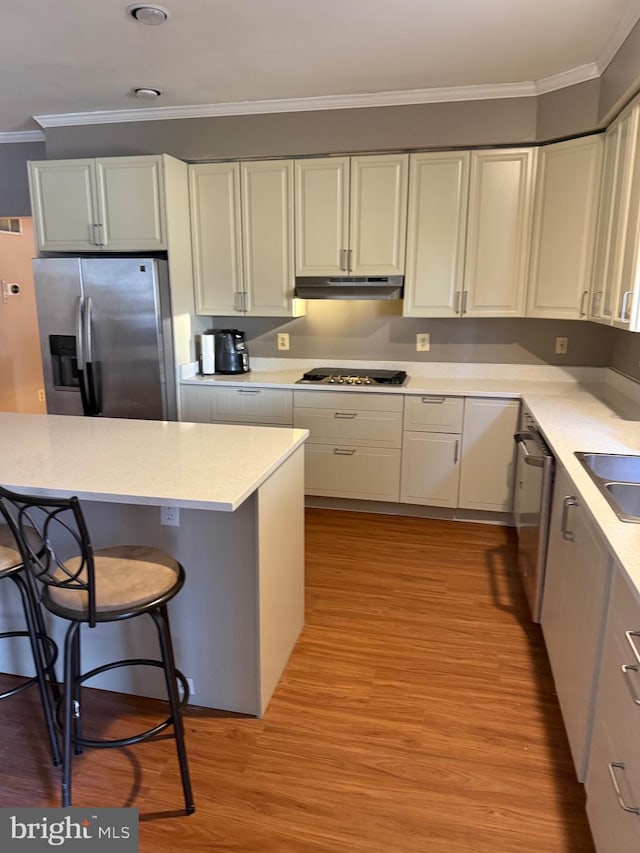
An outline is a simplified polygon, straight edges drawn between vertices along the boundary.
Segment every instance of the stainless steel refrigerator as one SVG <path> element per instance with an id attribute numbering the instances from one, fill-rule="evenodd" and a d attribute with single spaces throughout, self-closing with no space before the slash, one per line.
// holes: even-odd
<path id="1" fill-rule="evenodd" d="M 112 257 L 62 257 L 35 259 L 33 263 L 47 411 L 53 414 L 60 414 L 167 420 L 176 420 L 176 389 L 168 273 L 166 261 L 152 258 Z"/>

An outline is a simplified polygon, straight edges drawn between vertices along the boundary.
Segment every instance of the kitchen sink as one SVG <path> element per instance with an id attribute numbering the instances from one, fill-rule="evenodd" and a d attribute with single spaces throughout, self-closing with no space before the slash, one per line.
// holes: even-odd
<path id="1" fill-rule="evenodd" d="M 585 468 L 605 498 L 622 521 L 640 523 L 640 455 L 576 452 L 575 455 Z"/>

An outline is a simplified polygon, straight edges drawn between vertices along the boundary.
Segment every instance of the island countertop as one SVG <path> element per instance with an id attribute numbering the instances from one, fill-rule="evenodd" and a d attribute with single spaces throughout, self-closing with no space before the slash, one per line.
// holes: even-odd
<path id="1" fill-rule="evenodd" d="M 305 440 L 309 432 L 303 429 L 149 421 L 52 415 L 0 413 L 0 485 L 38 495 L 76 496 L 85 500 L 224 511 L 235 511 Z"/>

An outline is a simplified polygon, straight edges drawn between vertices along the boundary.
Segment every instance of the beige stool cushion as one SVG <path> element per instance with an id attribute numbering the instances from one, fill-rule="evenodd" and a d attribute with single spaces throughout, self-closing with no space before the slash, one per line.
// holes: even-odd
<path id="1" fill-rule="evenodd" d="M 155 548 L 142 546 L 116 546 L 94 551 L 96 602 L 96 611 L 101 612 L 116 610 L 127 610 L 150 603 L 171 590 L 179 578 L 179 570 L 177 562 L 167 554 Z M 88 596 L 84 590 L 49 586 L 49 596 L 53 602 L 67 609 L 86 613 Z M 71 572 L 77 571 L 81 561 L 77 556 L 65 562 L 65 567 Z M 55 579 L 64 580 L 67 576 L 58 568 L 54 574 Z M 86 573 L 83 569 L 79 579 L 86 581 Z"/>
<path id="2" fill-rule="evenodd" d="M 1 573 L 22 564 L 21 556 L 12 532 L 8 524 L 0 524 L 0 573 Z"/>

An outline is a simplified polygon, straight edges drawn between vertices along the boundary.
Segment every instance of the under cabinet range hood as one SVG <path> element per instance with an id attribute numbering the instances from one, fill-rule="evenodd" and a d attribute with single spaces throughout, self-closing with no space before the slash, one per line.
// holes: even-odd
<path id="1" fill-rule="evenodd" d="M 295 297 L 307 299 L 340 299 L 363 300 L 379 300 L 402 299 L 404 280 L 404 276 L 345 276 L 343 277 L 296 277 L 295 284 Z"/>

